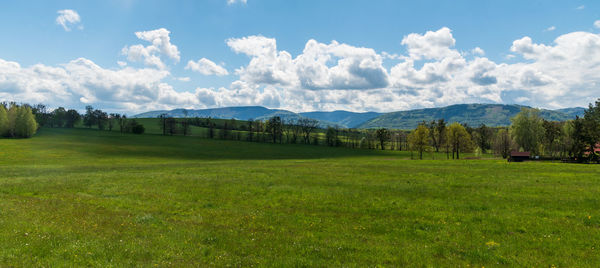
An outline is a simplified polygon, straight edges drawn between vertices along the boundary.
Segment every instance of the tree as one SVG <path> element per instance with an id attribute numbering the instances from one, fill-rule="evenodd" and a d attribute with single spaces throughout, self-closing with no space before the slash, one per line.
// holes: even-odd
<path id="1" fill-rule="evenodd" d="M 446 123 L 444 119 L 439 119 L 436 126 L 436 130 L 437 142 L 438 147 L 436 147 L 436 152 L 439 152 L 439 147 L 446 143 Z"/>
<path id="2" fill-rule="evenodd" d="M 304 143 L 309 144 L 310 144 L 310 134 L 317 128 L 319 124 L 317 120 L 308 118 L 302 118 L 298 120 L 298 124 L 301 129 L 302 134 L 303 132 Z"/>
<path id="3" fill-rule="evenodd" d="M 430 133 L 429 129 L 424 125 L 420 124 L 415 130 L 411 132 L 408 138 L 411 150 L 416 150 L 419 154 L 419 159 L 422 159 L 423 152 L 427 150 L 431 140 Z"/>
<path id="4" fill-rule="evenodd" d="M 491 147 L 492 130 L 485 125 L 486 124 L 481 124 L 478 128 L 474 129 L 472 137 L 477 146 L 480 148 L 482 153 L 484 153 L 488 150 L 492 148 Z"/>
<path id="5" fill-rule="evenodd" d="M 341 142 L 338 137 L 339 130 L 336 128 L 329 126 L 328 127 L 326 133 L 326 144 L 333 147 L 335 146 L 339 146 L 339 145 Z"/>
<path id="6" fill-rule="evenodd" d="M 271 136 L 274 144 L 275 143 L 276 143 L 279 138 L 280 143 L 281 143 L 283 132 L 283 128 L 281 118 L 278 116 L 274 116 L 270 118 L 269 118 L 266 124 L 266 130 Z"/>
<path id="7" fill-rule="evenodd" d="M 74 128 L 75 124 L 81 120 L 81 116 L 77 111 L 73 109 L 69 109 L 65 114 L 65 127 L 70 128 Z"/>
<path id="8" fill-rule="evenodd" d="M 511 128 L 511 135 L 515 140 L 515 141 L 524 151 L 528 151 L 538 155 L 539 151 L 539 147 L 543 136 L 544 131 L 542 119 L 539 115 L 540 109 L 522 108 L 520 113 L 511 119 L 512 123 Z"/>
<path id="9" fill-rule="evenodd" d="M 66 112 L 65 108 L 61 107 L 59 107 L 52 112 L 50 116 L 50 126 L 52 127 L 56 127 L 61 128 L 65 126 L 66 116 Z"/>
<path id="10" fill-rule="evenodd" d="M 32 136 L 36 133 L 38 126 L 34 116 L 29 106 L 22 105 L 18 109 L 18 114 L 17 119 L 15 123 L 15 137 L 28 138 Z"/>
<path id="11" fill-rule="evenodd" d="M 496 155 L 500 155 L 505 159 L 508 157 L 511 151 L 512 145 L 512 140 L 510 136 L 510 134 L 508 130 L 503 128 L 498 131 L 495 137 L 493 144 L 493 148 L 494 152 Z"/>
<path id="12" fill-rule="evenodd" d="M 456 159 L 460 159 L 460 152 L 468 148 L 471 141 L 471 137 L 464 126 L 456 122 L 448 126 L 447 132 L 447 141 L 450 145 L 452 149 L 452 158 L 454 159 L 456 154 Z"/>
<path id="13" fill-rule="evenodd" d="M 574 157 L 574 147 L 575 143 L 574 139 L 575 135 L 574 130 L 574 120 L 570 120 L 565 122 L 564 122 L 561 128 L 561 133 L 559 142 L 560 152 L 562 158 L 570 157 Z"/>
<path id="14" fill-rule="evenodd" d="M 50 115 L 48 112 L 46 105 L 42 104 L 38 104 L 32 107 L 31 108 L 33 113 L 35 117 L 35 119 L 39 126 L 45 126 L 47 125 L 49 120 L 50 120 Z"/>
<path id="15" fill-rule="evenodd" d="M 0 134 L 5 137 L 24 138 L 28 138 L 34 135 L 37 130 L 38 126 L 33 113 L 29 105 L 22 105 L 20 106 L 15 103 L 11 103 L 8 111 L 4 105 L 0 105 Z"/>
<path id="16" fill-rule="evenodd" d="M 554 152 L 557 151 L 555 147 L 559 143 L 561 134 L 562 134 L 561 128 L 559 122 L 555 122 L 544 120 L 542 124 L 544 129 L 543 141 L 544 147 L 544 151 L 549 152 L 551 157 L 554 157 Z"/>
<path id="17" fill-rule="evenodd" d="M 8 137 L 14 137 L 15 135 L 15 128 L 18 115 L 18 106 L 14 103 L 10 103 L 9 106 L 7 113 L 8 123 Z"/>
<path id="18" fill-rule="evenodd" d="M 576 151 L 579 161 L 591 161 L 600 162 L 600 156 L 594 150 L 600 141 L 600 99 L 594 103 L 596 105 L 590 104 L 588 109 L 585 110 L 583 118 L 577 118 L 574 121 L 574 151 Z"/>
<path id="19" fill-rule="evenodd" d="M 169 117 L 168 115 L 164 113 L 159 116 L 159 125 L 162 131 L 163 135 L 173 135 L 177 133 L 177 122 L 174 117 Z"/>
<path id="20" fill-rule="evenodd" d="M 254 129 L 253 125 L 254 125 L 253 119 L 249 119 L 247 122 L 247 139 L 248 141 L 252 141 L 254 140 L 253 135 L 254 137 Z"/>
<path id="21" fill-rule="evenodd" d="M 120 133 L 122 133 L 124 132 L 127 121 L 127 119 L 126 115 L 120 115 L 122 116 L 117 115 L 118 123 L 119 123 Z"/>
<path id="22" fill-rule="evenodd" d="M 89 128 L 96 123 L 95 120 L 94 113 L 93 115 L 94 110 L 93 107 L 88 105 L 85 109 L 86 109 L 86 112 L 83 118 L 83 124 Z"/>
<path id="23" fill-rule="evenodd" d="M 121 115 L 114 113 L 110 113 L 108 119 L 108 128 L 111 132 L 114 127 L 115 121 L 117 121 L 120 116 Z"/>
<path id="24" fill-rule="evenodd" d="M 384 128 L 380 128 L 378 129 L 377 129 L 375 134 L 380 143 L 381 149 L 381 150 L 385 150 L 385 142 L 389 140 L 390 138 L 390 133 L 388 129 Z"/>
<path id="25" fill-rule="evenodd" d="M 180 121 L 181 131 L 181 133 L 185 136 L 187 136 L 191 134 L 190 120 L 186 118 L 185 118 Z M 183 110 L 186 111 L 188 110 Z"/>
<path id="26" fill-rule="evenodd" d="M 436 152 L 439 152 L 439 149 L 443 143 L 444 138 L 443 136 L 445 129 L 445 123 L 443 119 L 441 119 L 437 121 L 433 120 L 431 122 L 427 123 L 423 122 L 422 124 L 428 127 L 432 146 L 434 147 Z"/>
<path id="27" fill-rule="evenodd" d="M 5 136 L 9 136 L 9 129 L 8 112 L 4 104 L 0 103 L 0 137 Z"/>
<path id="28" fill-rule="evenodd" d="M 220 129 L 219 134 L 219 139 L 228 139 L 230 135 L 229 127 L 227 122 L 225 122 L 222 129 Z"/>
<path id="29" fill-rule="evenodd" d="M 107 127 L 109 119 L 108 114 L 99 109 L 97 109 L 93 111 L 93 115 L 95 123 L 98 125 L 98 129 L 103 130 Z"/>

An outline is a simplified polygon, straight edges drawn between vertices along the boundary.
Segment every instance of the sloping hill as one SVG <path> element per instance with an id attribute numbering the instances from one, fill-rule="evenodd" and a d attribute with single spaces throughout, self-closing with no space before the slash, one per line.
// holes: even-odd
<path id="1" fill-rule="evenodd" d="M 321 127 L 333 126 L 346 127 L 354 127 L 370 119 L 380 115 L 380 113 L 369 112 L 367 113 L 356 113 L 344 111 L 324 112 L 295 113 L 290 111 L 278 109 L 271 109 L 259 106 L 248 106 L 246 107 L 232 107 L 196 110 L 176 109 L 168 111 L 162 110 L 143 113 L 133 116 L 135 118 L 154 118 L 158 117 L 162 114 L 172 117 L 180 118 L 187 117 L 197 117 L 206 118 L 208 117 L 220 119 L 230 119 L 234 118 L 238 120 L 265 120 L 274 116 L 280 116 L 284 121 L 296 120 L 303 117 L 315 119 L 320 122 Z"/>
<path id="2" fill-rule="evenodd" d="M 218 119 L 257 120 L 265 120 L 274 116 L 280 116 L 284 121 L 296 120 L 303 117 L 317 119 L 321 127 L 334 126 L 349 128 L 375 128 L 382 127 L 402 129 L 413 129 L 421 122 L 435 120 L 442 118 L 449 122 L 455 122 L 466 123 L 472 126 L 477 126 L 483 123 L 489 126 L 501 126 L 510 125 L 510 118 L 514 117 L 525 106 L 496 104 L 460 104 L 438 108 L 432 108 L 386 113 L 378 113 L 374 112 L 358 113 L 343 111 L 322 112 L 321 111 L 298 113 L 280 109 L 271 109 L 259 106 L 231 107 L 195 110 L 177 109 L 166 111 L 152 111 L 132 116 L 136 118 L 155 118 L 163 114 L 173 117 L 200 117 L 204 118 L 209 117 Z M 578 107 L 558 110 L 542 110 L 540 115 L 547 120 L 562 121 L 575 118 L 576 115 L 582 116 L 585 108 Z"/>
<path id="3" fill-rule="evenodd" d="M 354 128 L 369 120 L 382 115 L 382 113 L 371 112 L 359 113 L 352 112 L 346 111 L 338 111 L 326 112 L 317 111 L 313 112 L 308 112 L 300 113 L 300 115 L 306 117 L 315 119 L 323 121 L 333 122 L 342 126 L 350 128 Z"/>
<path id="4" fill-rule="evenodd" d="M 267 118 L 275 115 L 286 116 L 295 115 L 295 113 L 286 110 L 270 109 L 259 106 L 247 106 L 245 107 L 231 107 L 195 110 L 185 109 L 176 109 L 168 111 L 152 111 L 132 116 L 135 118 L 156 118 L 162 114 L 166 114 L 171 117 L 199 117 L 206 118 L 208 117 L 222 119 L 230 119 L 245 120 Z"/>
<path id="5" fill-rule="evenodd" d="M 584 110 L 585 112 L 586 108 L 580 107 L 576 107 L 574 108 L 569 108 L 554 110 L 556 111 L 564 113 L 574 118 L 576 116 L 582 117 L 584 114 Z"/>
<path id="6" fill-rule="evenodd" d="M 466 123 L 472 126 L 477 126 L 481 124 L 485 124 L 489 126 L 506 126 L 511 124 L 510 119 L 520 112 L 521 108 L 527 106 L 514 105 L 492 104 L 461 104 L 438 108 L 431 108 L 387 113 L 372 119 L 360 125 L 359 128 L 375 128 L 382 127 L 400 129 L 414 129 L 421 121 L 430 121 L 439 119 L 443 119 L 450 123 L 453 122 Z M 541 115 L 544 119 L 555 121 L 561 121 L 573 119 L 580 110 L 574 108 L 572 109 L 565 109 L 567 112 L 549 110 L 542 110 Z"/>

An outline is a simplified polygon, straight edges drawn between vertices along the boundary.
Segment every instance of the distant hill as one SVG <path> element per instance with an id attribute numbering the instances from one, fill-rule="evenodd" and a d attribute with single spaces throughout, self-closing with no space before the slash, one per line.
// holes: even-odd
<path id="1" fill-rule="evenodd" d="M 472 126 L 478 126 L 483 123 L 489 126 L 507 126 L 511 124 L 510 118 L 514 117 L 525 106 L 515 105 L 491 104 L 459 104 L 438 108 L 431 108 L 387 113 L 367 121 L 359 126 L 361 128 L 377 128 L 382 127 L 400 129 L 414 129 L 421 121 L 430 121 L 444 118 L 448 122 L 453 122 L 466 123 Z M 542 109 L 540 114 L 544 119 L 555 121 L 562 121 L 572 119 L 577 115 L 583 114 L 584 108 L 570 108 L 559 110 L 548 110 Z"/>
<path id="2" fill-rule="evenodd" d="M 577 107 L 573 108 L 569 108 L 554 110 L 556 111 L 564 113 L 574 118 L 576 116 L 582 117 L 586 108 L 580 107 Z"/>
<path id="3" fill-rule="evenodd" d="M 321 127 L 334 126 L 349 128 L 377 128 L 381 127 L 401 129 L 414 129 L 420 122 L 435 120 L 442 118 L 449 122 L 455 122 L 466 123 L 472 126 L 477 126 L 483 123 L 489 126 L 505 126 L 510 125 L 510 118 L 514 117 L 525 106 L 496 104 L 461 104 L 438 108 L 432 108 L 386 113 L 378 113 L 374 112 L 358 113 L 346 111 L 338 111 L 324 112 L 320 111 L 299 113 L 278 109 L 271 109 L 259 106 L 232 107 L 196 110 L 176 109 L 168 111 L 152 111 L 132 116 L 136 118 L 156 118 L 162 114 L 166 114 L 171 117 L 181 118 L 186 117 L 199 117 L 204 118 L 209 117 L 218 119 L 257 120 L 265 120 L 274 116 L 280 116 L 284 121 L 295 120 L 305 117 L 318 120 Z M 578 107 L 556 110 L 541 110 L 541 116 L 547 120 L 560 121 L 572 119 L 577 115 L 582 116 L 585 108 Z"/>
<path id="4" fill-rule="evenodd" d="M 176 109 L 168 111 L 162 110 L 143 113 L 133 116 L 135 118 L 154 118 L 158 117 L 162 114 L 167 114 L 167 116 L 180 118 L 187 117 L 196 117 L 207 118 L 207 117 L 223 119 L 230 119 L 234 118 L 238 120 L 243 120 L 267 118 L 276 114 L 282 116 L 297 115 L 294 113 L 286 110 L 270 109 L 259 106 L 247 106 L 245 107 L 231 107 L 195 110 L 187 109 Z"/>
<path id="5" fill-rule="evenodd" d="M 322 112 L 318 111 L 316 112 L 308 112 L 300 113 L 300 115 L 306 117 L 315 119 L 323 121 L 333 122 L 337 124 L 341 125 L 345 127 L 354 128 L 371 119 L 382 115 L 382 113 L 370 112 L 361 113 L 357 113 L 346 111 L 342 111 Z"/>
<path id="6" fill-rule="evenodd" d="M 167 111 L 163 110 L 153 111 L 143 113 L 133 116 L 133 118 L 156 118 L 163 114 L 171 117 L 180 118 L 188 117 L 193 118 L 193 117 L 223 119 L 249 120 L 266 120 L 274 116 L 279 116 L 285 121 L 296 120 L 305 116 L 286 110 L 276 109 L 271 109 L 259 106 L 244 106 L 242 107 L 231 107 L 195 110 L 187 109 L 176 109 Z M 333 126 L 346 127 L 347 126 L 323 119 L 313 118 L 318 120 L 321 127 Z M 364 119 L 361 123 L 365 121 Z"/>

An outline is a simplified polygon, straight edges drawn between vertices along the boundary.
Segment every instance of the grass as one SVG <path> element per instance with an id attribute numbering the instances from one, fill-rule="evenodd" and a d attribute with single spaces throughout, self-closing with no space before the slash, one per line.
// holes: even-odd
<path id="1" fill-rule="evenodd" d="M 508 163 L 502 160 L 408 160 L 408 152 L 386 152 L 314 146 L 266 144 L 201 139 L 194 137 L 144 135 L 138 136 L 83 129 L 43 129 L 32 139 L 0 139 L 0 266 L 377 266 L 587 266 L 600 266 L 600 166 L 540 162 Z"/>

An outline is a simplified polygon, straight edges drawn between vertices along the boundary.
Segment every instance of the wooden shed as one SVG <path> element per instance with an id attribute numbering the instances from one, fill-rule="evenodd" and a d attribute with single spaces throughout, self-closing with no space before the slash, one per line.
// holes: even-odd
<path id="1" fill-rule="evenodd" d="M 521 152 L 513 151 L 513 153 L 512 151 L 508 160 L 510 162 L 521 162 L 525 161 L 530 160 L 531 154 L 530 152 Z"/>

